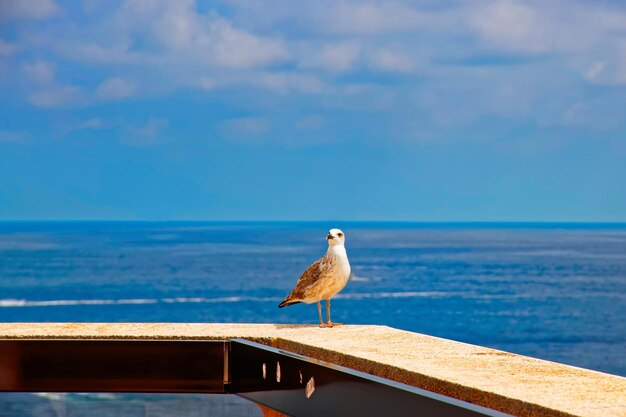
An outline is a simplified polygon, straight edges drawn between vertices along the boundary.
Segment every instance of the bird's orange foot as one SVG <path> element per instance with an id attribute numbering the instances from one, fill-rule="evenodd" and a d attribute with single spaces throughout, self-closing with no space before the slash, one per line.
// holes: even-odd
<path id="1" fill-rule="evenodd" d="M 344 325 L 342 323 L 332 322 L 327 322 L 325 325 L 325 327 L 335 327 Z"/>
<path id="2" fill-rule="evenodd" d="M 331 324 L 325 323 L 320 323 L 319 327 L 322 328 L 326 328 L 333 327 L 332 322 Z"/>

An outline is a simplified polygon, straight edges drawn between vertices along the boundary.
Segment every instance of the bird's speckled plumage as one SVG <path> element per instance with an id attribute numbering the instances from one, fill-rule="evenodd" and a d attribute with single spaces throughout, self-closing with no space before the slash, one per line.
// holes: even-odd
<path id="1" fill-rule="evenodd" d="M 350 274 L 350 266 L 344 244 L 345 240 L 345 236 L 341 230 L 337 229 L 331 229 L 327 237 L 329 247 L 325 255 L 309 266 L 300 277 L 295 287 L 278 307 L 284 307 L 296 303 L 303 302 L 308 304 L 318 302 L 318 311 L 320 315 L 320 325 L 323 327 L 331 327 L 332 323 L 330 320 L 330 299 L 344 288 L 348 281 Z M 328 319 L 326 325 L 322 322 L 321 315 L 321 307 L 319 303 L 322 300 L 327 300 L 327 313 Z"/>

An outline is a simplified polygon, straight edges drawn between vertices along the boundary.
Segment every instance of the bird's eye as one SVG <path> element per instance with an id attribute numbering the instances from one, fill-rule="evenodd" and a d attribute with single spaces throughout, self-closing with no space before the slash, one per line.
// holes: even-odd
<path id="1" fill-rule="evenodd" d="M 343 235 L 343 233 L 338 233 L 338 237 L 342 237 Z"/>

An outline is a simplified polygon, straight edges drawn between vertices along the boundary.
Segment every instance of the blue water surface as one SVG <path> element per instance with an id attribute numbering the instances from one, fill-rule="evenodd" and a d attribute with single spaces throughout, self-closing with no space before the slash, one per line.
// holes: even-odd
<path id="1" fill-rule="evenodd" d="M 291 290 L 302 270 L 326 251 L 325 233 L 332 227 L 342 228 L 347 234 L 347 245 L 354 277 L 333 303 L 333 320 L 353 324 L 381 324 L 626 376 L 626 224 L 538 224 L 466 223 L 444 224 L 320 222 L 308 223 L 118 222 L 0 222 L 0 322 L 75 321 L 317 323 L 316 306 L 301 304 L 279 310 L 276 305 Z"/>

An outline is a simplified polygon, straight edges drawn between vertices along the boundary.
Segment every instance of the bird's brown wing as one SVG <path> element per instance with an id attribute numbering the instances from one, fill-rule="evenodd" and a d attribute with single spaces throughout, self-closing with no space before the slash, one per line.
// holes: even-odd
<path id="1" fill-rule="evenodd" d="M 309 266 L 302 274 L 299 279 L 295 287 L 291 292 L 285 299 L 285 302 L 300 300 L 306 298 L 306 292 L 308 288 L 318 281 L 321 275 L 321 265 L 323 258 L 320 258 Z"/>

